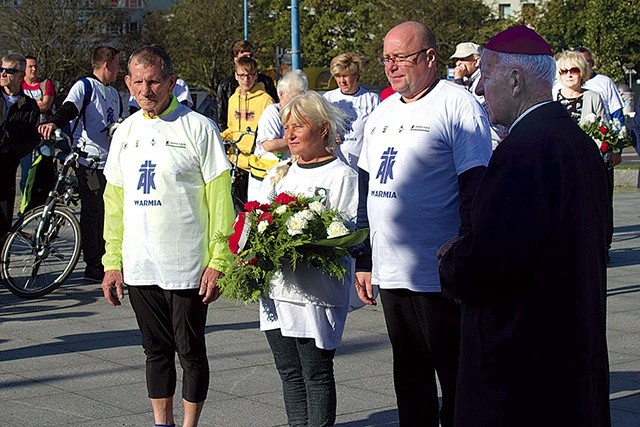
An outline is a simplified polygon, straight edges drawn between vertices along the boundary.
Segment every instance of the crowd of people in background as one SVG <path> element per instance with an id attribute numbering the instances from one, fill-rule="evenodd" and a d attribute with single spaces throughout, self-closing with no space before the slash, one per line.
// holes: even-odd
<path id="1" fill-rule="evenodd" d="M 554 54 L 545 40 L 526 26 L 514 26 L 492 37 L 484 47 L 472 41 L 461 41 L 449 57 L 454 67 L 451 81 L 439 77 L 436 35 L 422 23 L 406 21 L 389 30 L 384 39 L 380 60 L 390 85 L 379 95 L 363 86 L 363 58 L 351 51 L 333 57 L 329 70 L 338 87 L 321 95 L 311 90 L 303 70 L 291 70 L 276 82 L 260 71 L 253 45 L 245 39 L 233 44 L 233 73 L 220 83 L 217 92 L 218 114 L 214 121 L 195 112 L 188 84 L 177 76 L 170 57 L 160 46 L 144 46 L 128 59 L 125 82 L 130 92 L 127 115 L 114 84 L 120 70 L 120 51 L 107 45 L 94 48 L 91 59 L 92 73 L 75 81 L 61 107 L 51 110 L 55 93 L 51 80 L 39 77 L 37 57 L 10 54 L 3 57 L 0 73 L 3 100 L 0 104 L 0 237 L 9 231 L 13 220 L 17 169 L 21 167 L 22 212 L 43 203 L 55 177 L 53 133 L 62 128 L 95 159 L 81 159 L 77 170 L 85 280 L 100 282 L 107 302 L 117 307 L 125 296 L 125 284 L 141 333 L 146 359 L 147 387 L 156 427 L 174 426 L 173 400 L 176 389 L 175 353 L 183 369 L 184 426 L 196 426 L 207 396 L 209 373 L 204 333 L 208 306 L 220 296 L 216 282 L 232 254 L 215 236 L 232 232 L 231 160 L 238 163 L 234 183 L 243 199 L 267 203 L 271 194 L 286 192 L 321 197 L 326 207 L 341 209 L 354 228 L 370 228 L 369 238 L 353 254 L 345 280 L 338 281 L 313 268 L 285 271 L 259 305 L 260 330 L 264 331 L 282 382 L 286 413 L 290 426 L 327 426 L 335 424 L 337 401 L 332 360 L 341 341 L 353 294 L 366 306 L 381 301 L 393 354 L 393 373 L 400 426 L 610 426 L 605 315 L 606 268 L 613 231 L 613 168 L 622 160 L 619 151 L 603 159 L 594 143 L 580 128 L 588 115 L 624 122 L 621 96 L 610 78 L 595 72 L 592 54 L 585 47 Z M 292 297 L 287 288 L 316 287 L 314 298 Z M 232 159 L 225 143 L 236 142 L 238 159 Z M 237 140 L 248 127 L 254 134 Z"/>

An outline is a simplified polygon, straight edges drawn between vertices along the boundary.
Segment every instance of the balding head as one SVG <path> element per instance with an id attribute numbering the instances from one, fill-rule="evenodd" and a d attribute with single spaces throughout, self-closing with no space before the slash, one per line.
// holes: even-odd
<path id="1" fill-rule="evenodd" d="M 437 53 L 435 47 L 435 36 L 429 28 L 419 22 L 411 21 L 406 21 L 392 28 L 385 37 L 384 41 L 383 58 L 385 65 L 385 72 L 393 89 L 402 95 L 403 99 L 407 102 L 411 102 L 417 99 L 437 82 Z"/>

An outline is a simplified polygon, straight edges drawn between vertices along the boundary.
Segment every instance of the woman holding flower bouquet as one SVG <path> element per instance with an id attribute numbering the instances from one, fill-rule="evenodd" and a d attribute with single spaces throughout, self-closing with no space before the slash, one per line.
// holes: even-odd
<path id="1" fill-rule="evenodd" d="M 350 257 L 343 260 L 347 272 L 342 281 L 332 277 L 319 268 L 312 268 L 300 262 L 293 271 L 287 263 L 273 277 L 268 297 L 261 299 L 260 327 L 266 334 L 283 386 L 283 393 L 289 426 L 330 426 L 335 423 L 336 395 L 333 365 L 335 350 L 340 345 L 348 311 L 350 289 L 352 285 Z M 309 206 L 309 211 L 320 216 L 324 210 L 336 210 L 342 213 L 347 223 L 353 223 L 356 215 L 358 195 L 357 173 L 333 155 L 337 131 L 344 115 L 316 92 L 310 91 L 294 98 L 282 108 L 281 115 L 286 141 L 292 156 L 290 160 L 271 169 L 262 184 L 259 198 L 261 203 L 279 204 L 278 211 L 285 211 L 297 201 L 296 195 L 315 199 Z M 296 224 L 292 221 L 290 233 L 295 233 Z"/>

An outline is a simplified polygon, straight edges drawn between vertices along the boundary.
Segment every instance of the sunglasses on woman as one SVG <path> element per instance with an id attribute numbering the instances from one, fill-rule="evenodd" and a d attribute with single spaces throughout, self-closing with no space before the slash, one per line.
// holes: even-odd
<path id="1" fill-rule="evenodd" d="M 569 73 L 573 75 L 579 75 L 581 71 L 580 70 L 578 67 L 572 67 L 574 68 L 566 69 L 560 69 L 559 71 L 560 75 L 565 75 L 568 73 Z"/>

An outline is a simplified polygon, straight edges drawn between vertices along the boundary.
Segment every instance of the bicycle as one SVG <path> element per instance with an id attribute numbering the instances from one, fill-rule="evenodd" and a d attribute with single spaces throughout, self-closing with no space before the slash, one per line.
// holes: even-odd
<path id="1" fill-rule="evenodd" d="M 50 192 L 44 205 L 25 213 L 13 226 L 2 247 L 0 255 L 0 277 L 4 285 L 15 295 L 25 298 L 36 298 L 47 294 L 58 288 L 72 273 L 78 261 L 81 248 L 80 224 L 71 205 L 77 206 L 79 197 L 76 192 L 76 180 L 72 173 L 80 157 L 87 158 L 91 165 L 97 160 L 83 151 L 81 147 L 74 147 L 64 160 L 58 173 L 55 186 Z M 55 139 L 59 142 L 66 142 L 71 148 L 71 140 L 63 133 L 56 130 Z"/>
<path id="2" fill-rule="evenodd" d="M 232 167 L 230 171 L 231 183 L 231 195 L 236 212 L 240 212 L 244 211 L 244 203 L 246 202 L 248 181 L 248 172 L 238 167 L 238 163 L 241 152 L 237 145 L 246 135 L 254 135 L 257 133 L 253 131 L 248 126 L 235 140 L 225 141 L 224 144 Z"/>

